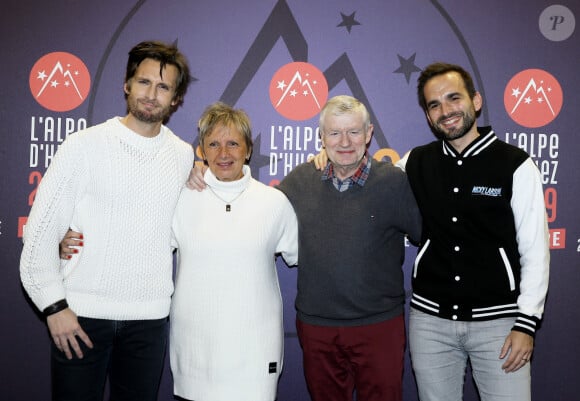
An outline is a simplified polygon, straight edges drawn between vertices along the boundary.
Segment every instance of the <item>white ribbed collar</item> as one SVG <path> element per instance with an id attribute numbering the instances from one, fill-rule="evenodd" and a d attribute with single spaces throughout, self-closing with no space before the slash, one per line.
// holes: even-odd
<path id="1" fill-rule="evenodd" d="M 456 151 L 446 140 L 442 140 L 442 150 L 445 155 L 450 156 L 456 158 L 463 158 L 477 155 L 485 149 L 492 143 L 498 139 L 491 127 L 478 127 L 478 131 L 483 134 L 472 141 L 464 150 L 461 154 Z"/>
<path id="2" fill-rule="evenodd" d="M 230 197 L 234 195 L 238 194 L 242 192 L 249 186 L 251 178 L 251 168 L 247 165 L 243 165 L 243 177 L 238 180 L 234 181 L 219 181 L 208 167 L 204 175 L 204 180 L 214 191 L 225 195 Z"/>

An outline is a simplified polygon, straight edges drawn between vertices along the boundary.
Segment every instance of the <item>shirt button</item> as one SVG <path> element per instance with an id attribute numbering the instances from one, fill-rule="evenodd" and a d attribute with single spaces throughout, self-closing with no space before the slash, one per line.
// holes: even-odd
<path id="1" fill-rule="evenodd" d="M 457 320 L 458 316 L 457 318 L 457 315 L 453 315 L 452 318 L 453 320 Z"/>
<path id="2" fill-rule="evenodd" d="M 458 305 L 453 305 L 453 309 L 456 310 L 458 310 L 459 306 L 458 308 Z"/>
<path id="3" fill-rule="evenodd" d="M 456 193 L 460 192 L 459 191 L 459 188 L 455 187 L 454 189 L 453 187 L 453 192 Z"/>
<path id="4" fill-rule="evenodd" d="M 458 160 L 457 163 L 457 165 L 461 166 L 463 163 L 463 161 L 462 160 Z"/>
<path id="5" fill-rule="evenodd" d="M 452 222 L 457 222 L 458 220 L 458 218 L 456 217 L 452 217 Z"/>
<path id="6" fill-rule="evenodd" d="M 454 279 L 456 280 L 454 281 L 460 281 L 461 279 L 459 275 L 458 275 L 457 276 L 456 275 Z"/>
<path id="7" fill-rule="evenodd" d="M 454 249 L 457 253 L 460 249 L 460 247 L 459 246 L 455 246 Z"/>

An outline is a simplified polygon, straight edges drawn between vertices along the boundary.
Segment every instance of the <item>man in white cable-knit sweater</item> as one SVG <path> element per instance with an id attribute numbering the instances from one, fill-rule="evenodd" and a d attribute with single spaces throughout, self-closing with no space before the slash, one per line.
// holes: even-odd
<path id="1" fill-rule="evenodd" d="M 72 135 L 62 144 L 41 183 L 25 229 L 20 269 L 23 286 L 35 305 L 45 315 L 52 340 L 51 356 L 53 400 L 102 400 L 105 381 L 108 375 L 112 399 L 129 400 L 156 400 L 165 351 L 170 300 L 173 291 L 170 235 L 173 212 L 181 189 L 193 164 L 192 147 L 178 138 L 163 123 L 181 103 L 190 80 L 188 62 L 175 46 L 156 42 L 141 42 L 129 52 L 124 88 L 128 112 L 125 117 L 117 117 Z M 58 245 L 70 227 L 81 232 L 89 241 L 80 252 L 61 265 Z"/>

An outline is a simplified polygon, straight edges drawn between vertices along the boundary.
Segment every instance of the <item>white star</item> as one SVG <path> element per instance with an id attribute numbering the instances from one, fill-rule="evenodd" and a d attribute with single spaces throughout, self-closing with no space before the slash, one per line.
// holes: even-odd
<path id="1" fill-rule="evenodd" d="M 283 81 L 278 81 L 277 89 L 285 90 L 283 89 L 288 85 Z"/>
<path id="2" fill-rule="evenodd" d="M 44 69 L 43 71 L 39 72 L 38 73 L 37 79 L 41 79 L 43 82 L 44 80 L 47 76 L 45 73 Z"/>
<path id="3" fill-rule="evenodd" d="M 530 104 L 532 100 L 530 97 L 526 97 L 525 99 L 525 103 L 528 104 Z"/>
<path id="4" fill-rule="evenodd" d="M 540 96 L 537 100 L 537 102 L 541 104 L 542 102 L 543 104 L 543 100 Z"/>
<path id="5" fill-rule="evenodd" d="M 291 96 L 294 97 L 296 96 L 297 92 L 296 90 L 292 90 L 290 93 Z"/>
<path id="6" fill-rule="evenodd" d="M 51 83 L 51 87 L 57 88 L 55 87 L 57 87 L 59 83 L 55 80 L 54 79 Z"/>
<path id="7" fill-rule="evenodd" d="M 521 93 L 519 89 L 519 86 L 518 88 L 512 89 L 512 96 L 517 97 L 515 98 L 519 97 L 520 93 Z"/>
<path id="8" fill-rule="evenodd" d="M 305 96 L 306 96 L 310 93 L 306 90 L 304 90 L 302 94 Z"/>
<path id="9" fill-rule="evenodd" d="M 67 81 L 65 81 L 64 85 L 67 87 L 71 86 L 70 85 L 70 83 L 67 79 Z"/>

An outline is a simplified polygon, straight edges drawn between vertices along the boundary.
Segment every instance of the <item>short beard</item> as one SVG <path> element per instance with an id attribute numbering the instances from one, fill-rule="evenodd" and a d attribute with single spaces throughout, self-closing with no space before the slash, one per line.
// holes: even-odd
<path id="1" fill-rule="evenodd" d="M 441 137 L 448 141 L 452 141 L 460 138 L 466 135 L 476 122 L 476 118 L 475 113 L 471 111 L 467 113 L 463 112 L 459 112 L 451 114 L 446 116 L 442 116 L 433 127 L 434 131 Z M 462 126 L 458 128 L 454 128 L 450 130 L 446 130 L 440 126 L 440 122 L 446 119 L 450 118 L 455 116 L 461 116 L 463 120 Z"/>
<path id="2" fill-rule="evenodd" d="M 171 108 L 169 107 L 160 109 L 159 111 L 155 113 L 143 111 L 139 109 L 138 105 L 139 101 L 135 100 L 131 101 L 130 98 L 127 103 L 128 111 L 138 120 L 145 123 L 153 123 L 164 122 L 171 114 Z"/>

